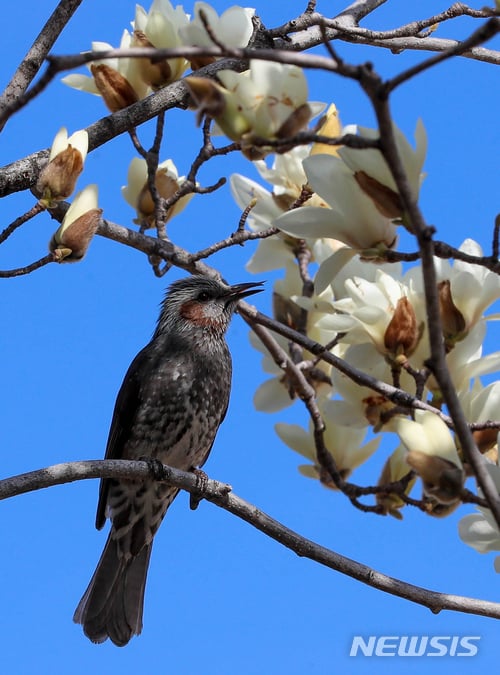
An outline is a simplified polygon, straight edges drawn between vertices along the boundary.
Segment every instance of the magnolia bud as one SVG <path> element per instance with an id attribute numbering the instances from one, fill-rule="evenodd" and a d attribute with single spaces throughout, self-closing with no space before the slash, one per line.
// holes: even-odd
<path id="1" fill-rule="evenodd" d="M 94 78 L 95 84 L 106 105 L 111 112 L 116 112 L 129 106 L 139 100 L 135 91 L 127 79 L 116 70 L 105 64 L 92 64 L 90 69 Z"/>
<path id="2" fill-rule="evenodd" d="M 399 194 L 390 188 L 384 185 L 363 171 L 355 171 L 354 177 L 359 186 L 368 197 L 370 197 L 379 213 L 386 218 L 394 219 L 401 218 L 404 210 Z"/>
<path id="3" fill-rule="evenodd" d="M 415 312 L 412 305 L 406 297 L 401 297 L 398 301 L 391 320 L 386 329 L 384 336 L 384 345 L 392 357 L 397 358 L 405 358 L 409 356 L 413 353 L 417 346 L 421 336 L 422 328 L 418 326 Z"/>
<path id="4" fill-rule="evenodd" d="M 66 213 L 61 225 L 51 238 L 49 248 L 57 262 L 75 262 L 83 258 L 98 227 L 101 217 L 102 209 L 97 208 L 97 185 L 89 185 L 84 190 L 77 194 L 73 202 Z"/>
<path id="5" fill-rule="evenodd" d="M 49 209 L 54 203 L 67 198 L 73 193 L 77 179 L 82 171 L 88 148 L 88 136 L 85 130 L 78 131 L 68 138 L 66 129 L 63 127 L 56 135 L 53 142 L 48 163 L 41 172 L 36 185 L 36 190 L 40 197 L 40 202 Z"/>
<path id="6" fill-rule="evenodd" d="M 158 89 L 168 84 L 172 81 L 172 70 L 167 59 L 156 60 L 148 58 L 139 58 L 137 61 L 140 74 L 143 81 L 154 89 Z M 154 47 L 143 32 L 135 30 L 133 34 L 132 46 L 141 47 Z"/>
<path id="7" fill-rule="evenodd" d="M 77 179 L 83 169 L 83 162 L 80 152 L 69 145 L 65 150 L 60 153 L 50 162 L 46 166 L 41 173 L 36 186 L 38 193 L 41 194 L 41 201 L 48 206 L 53 202 L 59 201 L 68 197 L 73 193 Z"/>

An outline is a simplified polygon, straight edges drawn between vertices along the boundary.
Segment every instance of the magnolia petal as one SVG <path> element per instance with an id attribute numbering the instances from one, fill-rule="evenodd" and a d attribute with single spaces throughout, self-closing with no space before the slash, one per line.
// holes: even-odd
<path id="1" fill-rule="evenodd" d="M 305 457 L 314 461 L 315 457 L 315 452 L 311 437 L 301 426 L 297 425 L 281 423 L 276 423 L 274 429 L 278 436 L 288 447 Z"/>
<path id="2" fill-rule="evenodd" d="M 488 524 L 488 523 L 481 514 L 471 514 L 462 518 L 458 524 L 459 535 L 462 541 L 481 553 L 485 553 L 500 550 L 500 533 Z"/>
<path id="3" fill-rule="evenodd" d="M 294 256 L 292 250 L 281 239 L 275 238 L 270 238 L 263 241 L 260 241 L 255 252 L 245 266 L 248 271 L 254 274 L 265 272 L 275 269 L 279 269 L 288 263 L 294 261 Z"/>
<path id="4" fill-rule="evenodd" d="M 87 212 L 98 208 L 98 188 L 97 184 L 90 184 L 77 194 L 67 211 L 63 220 L 62 229 L 78 219 L 81 216 Z"/>
<path id="5" fill-rule="evenodd" d="M 138 199 L 139 195 L 147 180 L 147 164 L 145 159 L 134 156 L 129 165 L 127 177 L 127 185 L 121 188 L 122 194 L 126 201 L 135 209 L 137 208 Z"/>
<path id="6" fill-rule="evenodd" d="M 291 405 L 293 401 L 290 397 L 285 387 L 281 383 L 277 377 L 266 381 L 259 386 L 254 395 L 253 402 L 256 409 L 260 411 L 272 413 L 277 412 Z"/>
<path id="7" fill-rule="evenodd" d="M 332 221 L 332 210 L 319 207 L 301 207 L 283 214 L 273 224 L 284 232 L 298 238 L 336 238 L 336 234 L 335 227 Z"/>
<path id="8" fill-rule="evenodd" d="M 319 268 L 314 281 L 315 291 L 318 294 L 324 291 L 335 279 L 342 268 L 356 255 L 356 251 L 349 247 L 344 246 L 338 250 L 331 256 L 325 259 L 321 264 Z"/>
<path id="9" fill-rule="evenodd" d="M 305 477 L 315 479 L 319 479 L 319 474 L 318 470 L 315 465 L 309 464 L 301 465 L 297 467 L 300 474 Z"/>
<path id="10" fill-rule="evenodd" d="M 72 87 L 72 88 L 99 96 L 101 96 L 95 84 L 94 78 L 92 77 L 80 74 L 71 74 L 62 78 L 61 81 L 68 86 Z"/>

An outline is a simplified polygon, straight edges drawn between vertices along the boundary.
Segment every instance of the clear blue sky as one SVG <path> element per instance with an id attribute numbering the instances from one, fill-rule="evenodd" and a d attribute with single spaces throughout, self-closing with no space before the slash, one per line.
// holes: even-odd
<path id="1" fill-rule="evenodd" d="M 143 634 L 121 650 L 109 643 L 93 646 L 72 621 L 73 611 L 92 574 L 106 537 L 93 529 L 98 481 L 86 481 L 22 496 L 0 504 L 1 672 L 23 674 L 146 672 L 215 675 L 267 673 L 310 674 L 388 672 L 476 672 L 497 664 L 499 626 L 494 620 L 449 613 L 433 616 L 429 610 L 387 595 L 298 557 L 208 502 L 192 513 L 185 493 L 173 504 L 155 543 L 146 596 Z M 2 374 L 2 475 L 7 476 L 61 462 L 103 456 L 115 396 L 131 359 L 150 338 L 165 284 L 184 274 L 173 270 L 165 280 L 153 277 L 143 254 L 97 237 L 84 261 L 77 265 L 51 265 L 25 278 L 2 280 L 1 370 Z M 232 484 L 236 493 L 309 538 L 386 573 L 432 589 L 500 601 L 500 578 L 494 573 L 492 556 L 481 556 L 458 541 L 457 520 L 473 509 L 465 507 L 443 521 L 407 509 L 403 522 L 359 513 L 342 497 L 297 474 L 298 457 L 281 444 L 273 432 L 274 422 L 305 419 L 299 404 L 286 413 L 271 415 L 254 412 L 251 396 L 263 379 L 259 355 L 249 347 L 246 325 L 237 316 L 227 336 L 234 356 L 234 382 L 230 409 L 206 468 L 210 476 Z M 461 59 L 446 63 L 406 84 L 393 97 L 395 122 L 409 135 L 421 116 L 430 140 L 421 202 L 428 221 L 455 246 L 470 235 L 488 249 L 498 204 L 499 91 L 497 67 Z M 62 124 L 74 132 L 106 114 L 100 99 L 69 89 L 57 81 L 39 98 L 6 125 L 0 146 L 0 165 L 46 147 Z M 472 659 L 373 659 L 348 657 L 353 635 L 480 635 L 479 655 Z M 239 213 L 226 187 L 215 194 L 196 198 L 170 226 L 171 237 L 179 244 L 195 250 L 235 230 Z M 133 151 L 128 137 L 120 137 L 90 155 L 78 187 L 97 181 L 106 218 L 130 227 L 133 212 L 120 195 Z M 93 39 L 117 44 L 134 13 L 134 2 L 85 0 L 53 52 L 72 53 L 87 49 Z M 2 49 L 2 89 L 56 3 L 9 3 Z M 330 75 L 310 74 L 310 99 L 336 103 L 344 122 L 373 126 L 373 112 L 355 84 Z M 22 266 L 42 256 L 55 226 L 45 214 L 25 226 L 0 250 L 0 268 Z M 163 158 L 172 157 L 184 174 L 200 141 L 191 113 L 168 112 Z M 446 8 L 445 2 L 423 0 L 417 3 L 389 2 L 370 19 L 368 26 L 389 28 Z M 339 53 L 356 62 L 370 59 L 384 77 L 424 58 L 423 53 L 394 56 L 386 51 L 338 46 Z M 254 247 L 250 245 L 219 254 L 212 261 L 231 282 L 251 280 L 244 267 Z M 256 8 L 267 26 L 274 26 L 301 12 L 306 2 L 258 3 Z M 249 163 L 235 158 L 216 162 L 200 176 L 206 182 L 235 171 L 257 177 Z M 2 200 L 2 227 L 32 206 L 33 198 L 25 193 Z M 357 482 L 371 482 L 390 449 L 381 450 L 367 469 L 356 474 Z M 270 312 L 272 274 L 266 292 L 254 298 L 259 309 Z M 318 1 L 318 10 L 328 14 L 340 9 L 343 3 Z M 489 352 L 498 348 L 497 328 L 490 326 Z M 138 129 L 145 146 L 152 137 L 151 125 Z M 460 21 L 462 36 L 473 28 L 471 21 Z M 212 2 L 219 12 L 231 3 Z"/>

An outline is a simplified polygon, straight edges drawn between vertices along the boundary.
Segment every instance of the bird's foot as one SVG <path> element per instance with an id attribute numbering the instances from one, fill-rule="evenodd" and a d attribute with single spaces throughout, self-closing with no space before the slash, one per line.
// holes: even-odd
<path id="1" fill-rule="evenodd" d="M 203 493 L 208 483 L 208 475 L 200 469 L 196 468 L 191 471 L 196 477 L 196 492 L 190 493 L 190 510 L 196 510 L 203 498 Z"/>

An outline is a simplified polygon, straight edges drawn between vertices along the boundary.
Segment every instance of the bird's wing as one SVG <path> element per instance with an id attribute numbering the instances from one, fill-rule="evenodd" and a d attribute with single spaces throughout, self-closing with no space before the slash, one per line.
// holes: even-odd
<path id="1" fill-rule="evenodd" d="M 123 447 L 130 435 L 136 412 L 140 404 L 141 388 L 141 381 L 147 368 L 146 363 L 151 357 L 150 345 L 146 345 L 137 355 L 132 362 L 125 376 L 117 397 L 112 418 L 105 455 L 105 459 L 119 459 L 123 457 Z M 101 479 L 96 517 L 96 529 L 102 529 L 106 519 L 106 505 L 109 486 L 109 479 Z"/>

